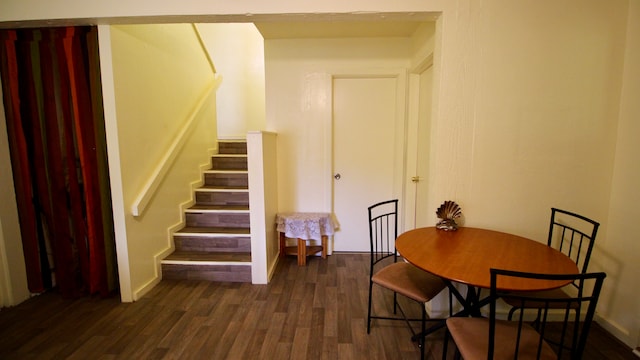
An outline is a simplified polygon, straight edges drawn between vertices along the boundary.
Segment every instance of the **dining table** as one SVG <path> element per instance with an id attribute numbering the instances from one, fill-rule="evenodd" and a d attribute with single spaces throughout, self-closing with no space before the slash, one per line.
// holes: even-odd
<path id="1" fill-rule="evenodd" d="M 513 234 L 487 229 L 468 227 L 460 227 L 456 230 L 447 231 L 433 227 L 423 227 L 404 232 L 396 240 L 396 248 L 399 254 L 410 263 L 419 268 L 443 279 L 452 293 L 462 305 L 462 310 L 453 316 L 480 316 L 480 309 L 491 301 L 488 296 L 481 298 L 480 294 L 481 290 L 490 288 L 490 269 L 494 268 L 525 272 L 553 274 L 576 274 L 580 271 L 574 261 L 561 252 L 540 242 Z M 515 291 L 537 291 L 555 289 L 567 285 L 570 281 L 560 281 L 513 278 L 504 280 L 497 284 L 498 290 Z M 455 284 L 465 284 L 467 289 L 466 295 L 462 295 Z"/>

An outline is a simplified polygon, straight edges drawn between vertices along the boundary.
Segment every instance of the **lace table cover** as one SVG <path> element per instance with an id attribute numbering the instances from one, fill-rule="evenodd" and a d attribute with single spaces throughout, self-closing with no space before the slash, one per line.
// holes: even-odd
<path id="1" fill-rule="evenodd" d="M 313 213 L 296 212 L 292 213 L 280 213 L 276 215 L 276 228 L 278 232 L 284 233 L 287 238 L 297 238 L 305 240 L 320 240 L 323 235 L 329 236 L 333 235 L 335 230 L 338 228 L 338 224 L 330 213 Z"/>

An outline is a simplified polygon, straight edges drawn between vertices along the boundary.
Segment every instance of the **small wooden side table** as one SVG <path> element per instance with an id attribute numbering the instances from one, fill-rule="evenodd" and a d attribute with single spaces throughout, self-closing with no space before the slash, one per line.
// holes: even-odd
<path id="1" fill-rule="evenodd" d="M 276 229 L 279 233 L 280 256 L 293 255 L 297 256 L 299 266 L 306 266 L 306 260 L 307 256 L 321 252 L 322 258 L 326 260 L 328 249 L 328 236 L 332 236 L 337 228 L 337 223 L 330 213 L 316 213 L 295 212 L 291 213 L 280 213 L 276 215 Z M 296 246 L 286 246 L 286 238 L 294 238 L 298 240 Z M 306 245 L 308 240 L 316 240 L 321 241 L 321 246 Z"/>

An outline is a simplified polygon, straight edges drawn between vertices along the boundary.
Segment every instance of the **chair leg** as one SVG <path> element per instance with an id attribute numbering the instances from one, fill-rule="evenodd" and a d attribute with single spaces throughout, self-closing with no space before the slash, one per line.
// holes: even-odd
<path id="1" fill-rule="evenodd" d="M 442 360 L 447 360 L 448 347 L 449 339 L 449 332 L 447 328 L 445 326 L 445 334 L 443 342 Z M 461 355 L 458 348 L 457 347 L 454 340 L 454 342 L 452 342 L 454 346 L 454 358 L 455 360 L 459 360 L 461 359 Z"/>
<path id="2" fill-rule="evenodd" d="M 461 355 L 460 351 L 456 348 L 456 351 L 454 355 L 454 360 L 459 360 L 461 359 Z"/>
<path id="3" fill-rule="evenodd" d="M 453 316 L 453 296 L 451 291 L 449 288 L 449 295 L 448 293 L 449 300 L 448 298 L 449 304 L 449 315 L 450 317 Z"/>
<path id="4" fill-rule="evenodd" d="M 426 334 L 426 313 L 425 304 L 421 304 L 422 311 L 421 332 L 419 343 L 420 349 L 420 359 L 424 359 L 425 357 L 425 353 L 426 337 L 425 332 Z"/>
<path id="5" fill-rule="evenodd" d="M 536 318 L 533 322 L 532 326 L 537 330 L 535 331 L 540 331 L 541 321 L 542 309 L 538 309 Z M 520 310 L 524 312 L 524 309 Z"/>
<path id="6" fill-rule="evenodd" d="M 393 313 L 396 314 L 397 314 L 397 294 L 395 291 L 393 294 L 393 306 L 394 304 Z"/>
<path id="7" fill-rule="evenodd" d="M 369 290 L 368 309 L 367 328 L 367 334 L 369 334 L 370 333 L 371 321 L 372 298 L 372 288 L 373 284 L 370 280 L 369 285 Z"/>
<path id="8" fill-rule="evenodd" d="M 445 334 L 444 335 L 443 343 L 442 358 L 444 360 L 448 359 L 447 358 L 448 343 L 449 337 L 449 332 L 445 324 L 444 330 Z M 453 316 L 453 296 L 451 291 L 449 288 L 449 300 L 448 298 L 449 306 L 449 317 Z"/>
<path id="9" fill-rule="evenodd" d="M 447 328 L 445 326 L 445 333 L 443 341 L 442 360 L 446 360 L 447 358 L 448 343 L 449 337 L 449 333 Z"/>

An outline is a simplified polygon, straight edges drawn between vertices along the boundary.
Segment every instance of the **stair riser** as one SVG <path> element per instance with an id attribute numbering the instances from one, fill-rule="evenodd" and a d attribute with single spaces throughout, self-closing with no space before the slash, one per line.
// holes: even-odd
<path id="1" fill-rule="evenodd" d="M 175 249 L 177 251 L 196 252 L 222 252 L 245 253 L 251 253 L 251 241 L 250 237 L 195 237 L 177 236 L 174 237 Z"/>
<path id="2" fill-rule="evenodd" d="M 207 192 L 197 191 L 195 195 L 196 195 L 196 204 L 201 205 L 249 205 L 249 196 L 248 192 Z"/>
<path id="3" fill-rule="evenodd" d="M 162 269 L 163 279 L 182 280 L 200 280 L 226 282 L 251 282 L 251 268 L 249 265 L 245 266 L 211 265 L 186 265 L 162 264 Z"/>
<path id="4" fill-rule="evenodd" d="M 212 171 L 204 174 L 205 188 L 195 192 L 196 204 L 204 207 L 213 206 L 217 209 L 229 208 L 222 211 L 185 212 L 186 228 L 174 237 L 175 251 L 163 260 L 162 271 L 164 279 L 200 280 L 226 282 L 251 282 L 251 239 L 248 234 L 250 226 L 250 217 L 248 212 L 236 212 L 239 206 L 246 209 L 249 204 L 249 192 L 239 190 L 248 189 L 247 158 L 246 142 L 218 142 L 219 154 L 212 157 Z M 230 234 L 237 233 L 244 234 L 240 237 L 230 236 L 220 237 L 207 233 L 208 228 L 233 228 L 231 229 L 211 229 L 211 230 Z M 219 173 L 215 171 L 230 171 L 231 173 Z M 244 171 L 244 173 L 232 173 L 238 171 Z M 181 237 L 180 233 L 188 235 Z"/>
<path id="5" fill-rule="evenodd" d="M 235 174 L 213 173 L 206 173 L 204 177 L 204 181 L 206 186 L 226 187 L 235 187 L 248 188 L 248 174 Z"/>
<path id="6" fill-rule="evenodd" d="M 186 213 L 186 226 L 199 227 L 221 227 L 244 228 L 250 228 L 250 217 L 249 213 L 241 213 L 237 214 L 229 213 Z"/>
<path id="7" fill-rule="evenodd" d="M 218 144 L 219 148 L 219 153 L 222 154 L 247 154 L 247 146 L 246 142 L 221 142 Z"/>
<path id="8" fill-rule="evenodd" d="M 247 157 L 216 157 L 215 155 L 212 159 L 212 168 L 218 170 L 247 170 Z"/>

